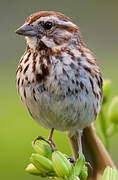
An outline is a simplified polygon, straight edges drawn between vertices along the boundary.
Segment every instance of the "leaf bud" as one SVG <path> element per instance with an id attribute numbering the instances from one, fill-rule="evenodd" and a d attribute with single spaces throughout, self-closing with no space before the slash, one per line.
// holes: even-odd
<path id="1" fill-rule="evenodd" d="M 106 167 L 102 176 L 100 180 L 118 180 L 118 174 L 115 168 L 107 167 Z"/>
<path id="2" fill-rule="evenodd" d="M 33 165 L 41 172 L 43 173 L 41 174 L 47 174 L 53 172 L 54 172 L 53 165 L 52 161 L 45 157 L 41 155 L 37 154 L 32 154 L 30 160 Z"/>
<path id="3" fill-rule="evenodd" d="M 68 177 L 71 171 L 72 166 L 68 159 L 67 159 L 65 155 L 58 151 L 54 151 L 52 154 L 52 159 L 54 167 L 54 169 L 58 176 L 61 177 L 65 178 Z"/>
<path id="4" fill-rule="evenodd" d="M 32 145 L 34 149 L 37 153 L 50 159 L 51 159 L 52 153 L 52 149 L 49 144 L 45 141 L 41 139 L 37 140 L 32 143 Z"/>

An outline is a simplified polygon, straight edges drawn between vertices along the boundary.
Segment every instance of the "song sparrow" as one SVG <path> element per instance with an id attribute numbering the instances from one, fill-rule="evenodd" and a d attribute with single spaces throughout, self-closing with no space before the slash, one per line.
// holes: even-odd
<path id="1" fill-rule="evenodd" d="M 84 42 L 80 33 L 78 26 L 73 23 L 71 19 L 57 12 L 47 11 L 43 11 L 41 12 L 35 13 L 28 17 L 25 22 L 23 26 L 16 30 L 16 34 L 24 35 L 26 39 L 27 48 L 24 54 L 21 58 L 17 71 L 16 82 L 19 95 L 25 107 L 29 112 L 34 119 L 42 126 L 46 128 L 52 129 L 49 138 L 51 142 L 52 134 L 53 130 L 56 129 L 60 131 L 66 131 L 71 141 L 74 150 L 76 148 L 74 143 L 77 138 L 77 134 L 79 134 L 78 143 L 80 149 L 78 150 L 82 151 L 81 142 L 81 133 L 85 127 L 89 127 L 96 118 L 100 111 L 102 100 L 102 77 L 98 66 L 95 58 L 92 53 L 87 47 Z"/>

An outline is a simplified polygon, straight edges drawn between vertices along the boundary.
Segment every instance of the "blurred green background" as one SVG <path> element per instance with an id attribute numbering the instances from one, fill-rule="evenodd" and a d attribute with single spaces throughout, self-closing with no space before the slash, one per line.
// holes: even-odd
<path id="1" fill-rule="evenodd" d="M 104 78 L 110 78 L 113 84 L 113 88 L 112 95 L 116 94 L 118 90 L 118 21 L 118 0 L 101 0 L 62 0 L 58 1 L 54 0 L 34 0 L 19 0 L 21 1 L 13 0 L 0 0 L 0 115 L 1 113 L 0 120 L 0 179 L 7 180 L 7 179 L 18 180 L 28 180 L 41 179 L 30 175 L 24 172 L 24 168 L 29 161 L 28 159 L 30 155 L 33 150 L 31 146 L 31 142 L 40 134 L 46 138 L 48 135 L 48 130 L 42 128 L 35 122 L 31 118 L 22 105 L 17 95 L 15 84 L 15 73 L 20 57 L 24 53 L 25 47 L 24 38 L 17 36 L 13 31 L 22 25 L 26 17 L 30 15 L 31 13 L 42 10 L 52 10 L 59 11 L 63 13 L 72 18 L 75 23 L 78 24 L 83 35 L 84 39 L 88 46 L 94 53 L 97 59 L 102 71 Z M 55 132 L 54 139 L 59 150 L 68 154 L 72 154 L 70 150 L 65 133 Z M 117 151 L 118 145 L 118 133 L 110 141 L 110 154 L 118 167 L 118 158 Z"/>

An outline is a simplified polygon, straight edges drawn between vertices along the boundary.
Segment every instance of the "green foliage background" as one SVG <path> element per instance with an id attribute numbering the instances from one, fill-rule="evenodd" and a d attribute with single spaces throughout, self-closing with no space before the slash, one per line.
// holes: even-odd
<path id="1" fill-rule="evenodd" d="M 104 78 L 109 78 L 112 80 L 113 88 L 112 95 L 117 94 L 118 90 L 118 73 L 117 75 L 118 66 L 118 1 L 114 0 L 111 1 L 107 0 L 97 1 L 91 0 L 87 1 L 79 0 L 59 0 L 61 1 L 52 0 L 48 1 L 44 0 L 27 0 L 23 1 L 13 0 L 0 0 L 0 178 L 5 180 L 9 179 L 16 180 L 30 180 L 39 179 L 39 178 L 25 173 L 24 170 L 25 167 L 28 162 L 28 158 L 31 154 L 32 150 L 30 142 L 34 140 L 38 135 L 42 135 L 46 138 L 48 135 L 48 130 L 44 129 L 36 124 L 24 109 L 24 108 L 18 98 L 15 86 L 15 71 L 19 60 L 24 51 L 25 47 L 24 39 L 22 37 L 18 37 L 14 32 L 24 21 L 27 16 L 34 12 L 42 10 L 54 10 L 59 11 L 71 17 L 75 23 L 79 25 L 81 31 L 88 46 L 94 53 L 101 68 L 102 73 Z M 59 150 L 68 154 L 72 154 L 70 150 L 65 133 L 55 132 L 54 139 Z M 117 142 L 118 134 L 111 138 L 110 147 L 110 153 L 117 166 L 118 164 L 118 157 L 117 152 L 118 144 Z"/>

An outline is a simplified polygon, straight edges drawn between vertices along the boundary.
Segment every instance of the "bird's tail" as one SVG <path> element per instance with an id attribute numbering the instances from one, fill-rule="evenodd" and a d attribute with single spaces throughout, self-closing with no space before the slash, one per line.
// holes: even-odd
<path id="1" fill-rule="evenodd" d="M 82 138 L 83 152 L 85 156 L 87 162 L 89 162 L 93 169 L 89 168 L 89 175 L 87 180 L 99 180 L 101 175 L 102 175 L 104 170 L 107 167 L 105 166 L 115 167 L 115 166 L 110 156 L 104 147 L 102 143 L 98 137 L 95 132 L 95 128 L 94 128 L 93 124 L 89 127 L 84 129 Z M 76 159 L 77 159 L 78 151 L 78 145 L 77 138 L 77 134 L 76 134 L 72 137 L 68 135 L 69 141 L 72 148 L 73 157 Z"/>

